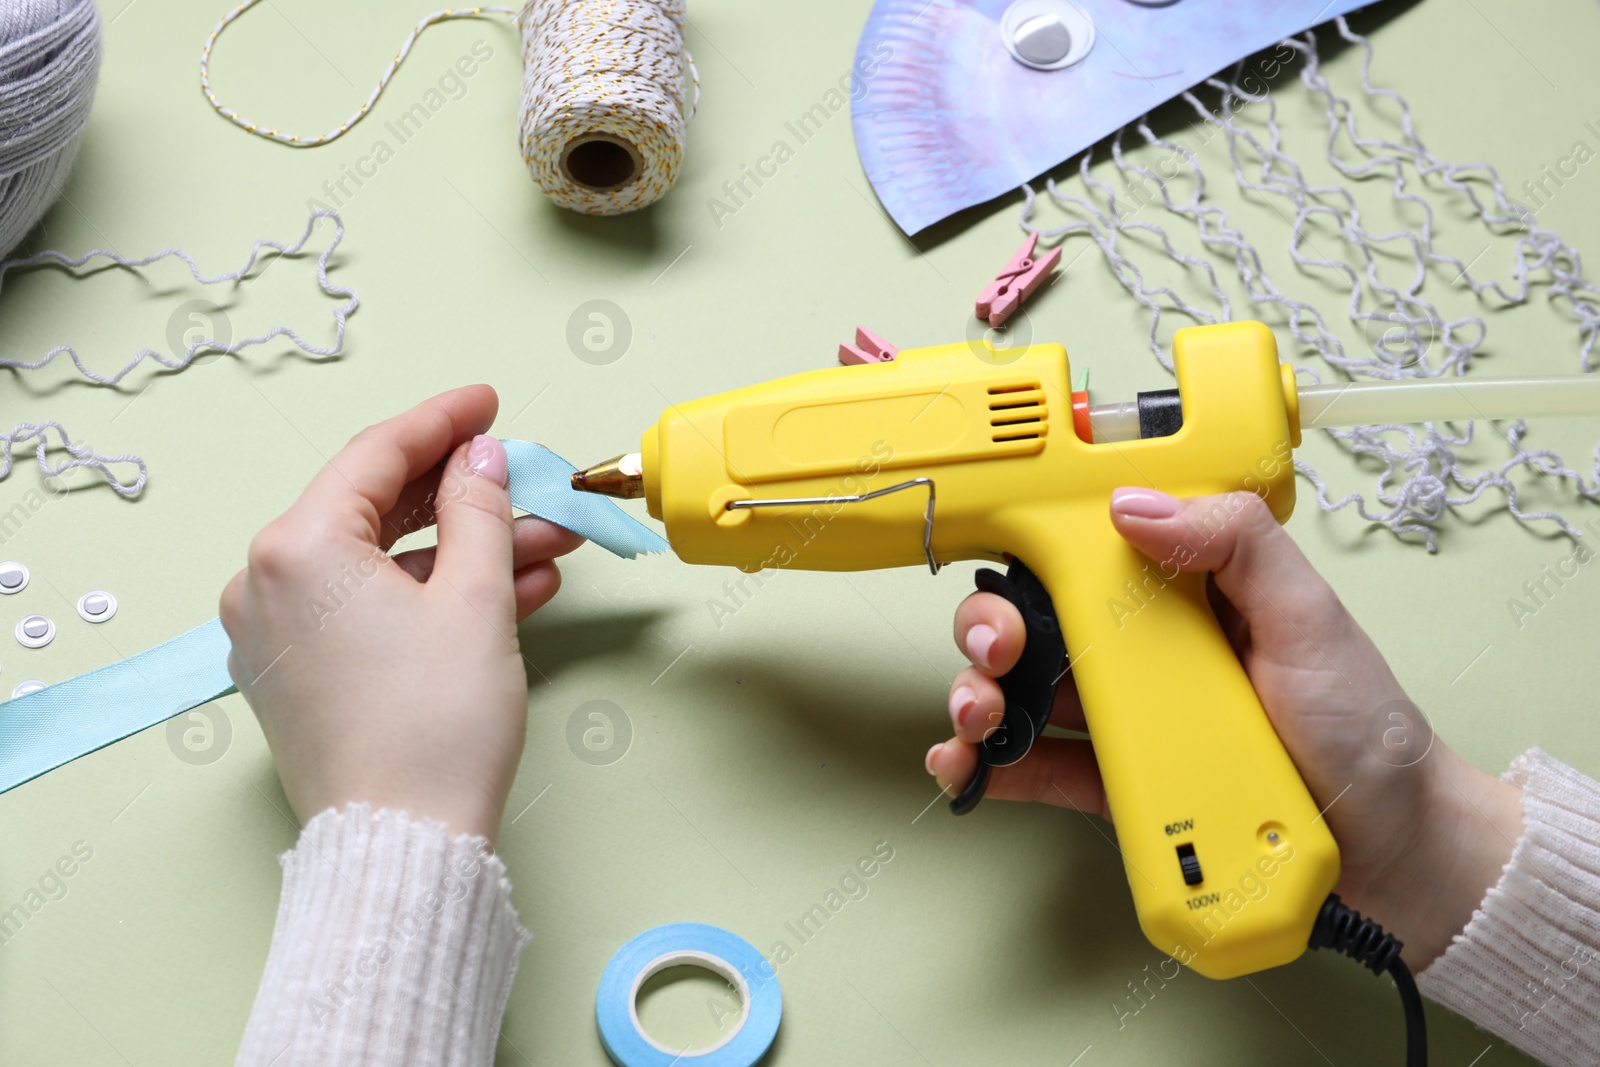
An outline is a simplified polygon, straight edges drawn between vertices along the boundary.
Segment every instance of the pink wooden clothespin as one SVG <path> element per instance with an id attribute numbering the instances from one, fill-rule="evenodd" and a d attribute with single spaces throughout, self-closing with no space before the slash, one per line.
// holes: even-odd
<path id="1" fill-rule="evenodd" d="M 1000 327 L 1043 282 L 1059 261 L 1061 254 L 1059 245 L 1041 259 L 1033 259 L 1038 233 L 1031 233 L 1019 250 L 979 297 L 976 306 L 977 317 L 988 322 L 991 327 Z"/>
<path id="2" fill-rule="evenodd" d="M 894 360 L 898 353 L 898 348 L 879 337 L 864 327 L 858 325 L 855 336 L 856 344 L 841 343 L 838 353 L 838 359 L 841 364 L 852 365 L 880 363 Z"/>

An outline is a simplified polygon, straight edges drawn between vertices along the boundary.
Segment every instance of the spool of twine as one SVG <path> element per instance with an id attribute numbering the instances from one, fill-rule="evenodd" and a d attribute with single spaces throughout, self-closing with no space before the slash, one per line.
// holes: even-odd
<path id="1" fill-rule="evenodd" d="M 80 136 L 92 104 L 100 60 L 100 19 L 91 0 L 6 0 L 0 4 L 0 257 L 10 252 L 41 219 L 60 194 L 77 153 Z"/>
<path id="2" fill-rule="evenodd" d="M 518 19 L 523 41 L 524 74 L 520 126 L 522 155 L 536 183 L 558 204 L 588 214 L 620 214 L 657 201 L 675 182 L 683 159 L 685 126 L 692 113 L 698 88 L 683 42 L 684 0 L 528 0 Z"/>
<path id="3" fill-rule="evenodd" d="M 656 201 L 674 184 L 683 158 L 685 128 L 699 99 L 698 78 L 683 41 L 684 0 L 529 0 L 519 13 L 501 6 L 443 10 L 424 17 L 408 36 L 364 104 L 340 125 L 320 135 L 298 135 L 252 121 L 222 104 L 211 87 L 209 67 L 213 45 L 224 29 L 261 0 L 245 0 L 219 20 L 203 48 L 200 71 L 202 90 L 216 112 L 249 133 L 293 147 L 310 148 L 339 139 L 368 115 L 423 30 L 444 21 L 499 13 L 515 18 L 522 37 L 523 75 L 519 130 L 521 153 L 537 185 L 560 206 L 588 214 L 612 215 L 636 210 Z"/>

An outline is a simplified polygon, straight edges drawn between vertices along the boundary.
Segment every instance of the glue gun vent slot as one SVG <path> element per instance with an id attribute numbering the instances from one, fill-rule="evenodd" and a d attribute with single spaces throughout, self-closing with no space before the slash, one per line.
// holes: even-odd
<path id="1" fill-rule="evenodd" d="M 992 441 L 996 443 L 1029 441 L 1041 438 L 1047 430 L 1048 411 L 1043 390 L 1038 380 L 1023 380 L 993 385 L 988 388 Z"/>
<path id="2" fill-rule="evenodd" d="M 1045 395 L 1039 382 L 1035 380 L 1025 380 L 990 386 L 987 391 L 989 396 L 989 410 L 994 411 L 1037 407 L 1042 410 L 1045 399 Z"/>

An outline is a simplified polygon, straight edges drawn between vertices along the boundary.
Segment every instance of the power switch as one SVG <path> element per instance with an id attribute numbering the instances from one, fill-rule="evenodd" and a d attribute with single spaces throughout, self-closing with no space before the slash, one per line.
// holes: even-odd
<path id="1" fill-rule="evenodd" d="M 1200 884 L 1203 880 L 1201 867 L 1192 844 L 1177 845 L 1176 850 L 1186 885 L 1193 886 Z"/>

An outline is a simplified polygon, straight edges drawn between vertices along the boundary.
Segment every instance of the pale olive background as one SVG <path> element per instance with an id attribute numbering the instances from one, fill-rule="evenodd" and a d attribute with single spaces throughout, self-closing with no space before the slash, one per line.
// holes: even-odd
<path id="1" fill-rule="evenodd" d="M 253 239 L 298 236 L 313 198 L 384 139 L 395 152 L 342 207 L 348 230 L 331 275 L 361 294 L 342 359 L 317 363 L 278 342 L 169 376 L 142 369 L 115 393 L 78 382 L 63 366 L 3 382 L 6 422 L 54 417 L 102 451 L 144 455 L 152 478 L 136 503 L 95 487 L 50 500 L 0 547 L 35 573 L 26 593 L 0 601 L 0 630 L 33 609 L 54 615 L 61 633 L 48 649 L 0 648 L 3 689 L 28 676 L 56 681 L 143 649 L 207 619 L 251 538 L 353 432 L 443 388 L 487 380 L 503 397 L 497 433 L 542 441 L 582 464 L 628 449 L 666 403 L 828 364 L 859 322 L 905 347 L 967 337 L 975 295 L 1018 244 L 1015 196 L 910 242 L 887 222 L 859 168 L 843 111 L 803 146 L 784 128 L 848 73 L 866 2 L 776 5 L 696 0 L 688 36 L 705 90 L 678 186 L 651 210 L 616 220 L 559 211 L 529 181 L 515 145 L 520 46 L 507 19 L 457 23 L 427 32 L 368 123 L 336 145 L 301 152 L 246 136 L 204 106 L 195 64 L 222 3 L 112 0 L 99 95 L 67 195 L 26 249 L 188 249 L 208 272 L 237 268 Z M 970 587 L 970 564 L 927 573 L 779 574 L 719 625 L 711 604 L 734 575 L 663 558 L 628 563 L 587 546 L 566 562 L 564 592 L 521 631 L 532 674 L 529 741 L 501 840 L 521 919 L 533 932 L 506 1014 L 500 1064 L 604 1064 L 591 1013 L 598 974 L 618 945 L 656 923 L 696 919 L 799 951 L 780 972 L 786 1010 L 772 1064 L 1242 1064 L 1399 1062 L 1401 1014 L 1390 984 L 1329 956 L 1224 984 L 1183 973 L 1119 1029 L 1116 1005 L 1163 958 L 1138 932 L 1109 828 L 1074 812 L 993 804 L 959 822 L 937 805 L 922 753 L 947 734 L 945 688 L 962 662 L 949 637 L 949 613 Z M 237 696 L 218 703 L 232 737 L 212 763 L 185 761 L 159 726 L 0 797 L 0 908 L 17 901 L 78 841 L 94 855 L 0 952 L 0 1063 L 103 1065 L 228 1063 L 246 1020 L 273 924 L 281 854 L 297 835 L 250 711 Z M 1443 737 L 1494 774 L 1534 743 L 1594 775 L 1592 623 L 1600 581 L 1588 567 L 1518 629 L 1506 601 L 1572 547 L 1488 507 L 1446 524 L 1437 556 L 1344 513 L 1323 515 L 1307 498 L 1289 528 L 1377 640 Z M 1375 79 L 1410 96 L 1422 136 L 1444 159 L 1492 161 L 1513 188 L 1596 137 L 1600 11 L 1590 0 L 1421 0 L 1357 20 L 1376 35 Z M 179 265 L 77 278 L 48 270 L 6 279 L 0 342 L 13 357 L 68 341 L 101 369 L 193 327 L 186 301 L 214 300 L 236 337 L 282 322 L 326 344 L 332 310 L 305 255 L 235 289 L 197 287 Z M 313 134 L 339 122 L 359 102 L 423 7 L 282 0 L 253 10 L 221 40 L 213 77 L 225 101 L 266 124 Z M 1169 384 L 1144 345 L 1145 315 L 1080 237 L 1065 259 L 1090 251 L 1029 307 L 1033 337 L 1064 342 L 1104 399 Z M 1203 148 L 1212 195 L 1262 248 L 1280 286 L 1318 304 L 1353 347 L 1337 277 L 1297 272 L 1287 258 L 1283 202 L 1241 201 L 1217 138 Z M 1532 307 L 1494 311 L 1483 373 L 1576 370 L 1574 325 L 1537 293 Z M 614 302 L 632 326 L 629 348 L 608 365 L 582 361 L 567 345 L 568 317 L 591 299 Z M 1490 277 L 1508 277 L 1512 253 L 1435 189 L 1441 244 Z M 569 717 L 590 700 L 613 703 L 631 722 L 631 748 L 609 765 L 569 748 Z M 895 858 L 807 945 L 785 930 L 881 841 Z M 493 55 L 408 144 L 384 129 L 481 40 Z M 1600 248 L 1593 207 L 1600 165 L 1586 164 L 1539 216 L 1583 250 Z M 1448 1011 L 1429 1009 L 1436 1065 L 1527 1061 Z M 646 1006 L 664 1037 L 688 1041 L 714 1034 L 706 984 L 679 983 Z M 1290 71 L 1273 82 L 1290 149 L 1310 164 L 1321 157 L 1322 114 Z M 782 138 L 795 156 L 719 225 L 708 200 Z M 1596 422 L 1536 425 L 1531 439 L 1587 468 Z M 1369 490 L 1375 478 L 1319 438 L 1302 450 L 1342 491 Z M 1525 501 L 1590 522 L 1600 510 L 1524 476 Z M 95 586 L 115 592 L 122 611 L 103 628 L 81 623 L 71 603 Z M 22 465 L 0 484 L 3 509 L 41 489 L 38 471 Z M 1359 91 L 1357 52 L 1328 60 L 1342 91 Z M 1361 188 L 1377 229 L 1392 216 L 1381 180 Z M 1197 245 L 1187 223 L 1147 207 L 1188 249 Z M 1476 307 L 1460 285 L 1440 300 L 1457 315 Z M 1182 134 L 1193 116 L 1169 107 L 1162 129 Z M 1152 279 L 1171 275 L 1136 248 Z M 1324 226 L 1317 249 L 1343 254 Z"/>

